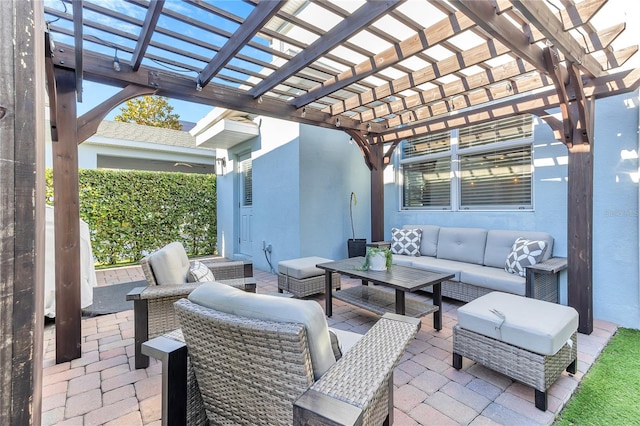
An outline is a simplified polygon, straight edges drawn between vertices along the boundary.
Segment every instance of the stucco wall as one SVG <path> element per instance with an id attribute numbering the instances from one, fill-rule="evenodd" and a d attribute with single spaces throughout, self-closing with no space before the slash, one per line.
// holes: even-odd
<path id="1" fill-rule="evenodd" d="M 638 92 L 596 101 L 594 156 L 593 291 L 594 318 L 610 321 L 627 327 L 640 328 L 639 279 L 638 275 L 639 245 L 638 222 Z M 478 227 L 489 229 L 535 230 L 549 232 L 554 236 L 554 255 L 567 257 L 567 148 L 555 140 L 549 127 L 539 119 L 535 128 L 534 151 L 534 211 L 459 211 L 400 211 L 400 187 L 393 183 L 385 184 L 385 237 L 390 239 L 390 229 L 405 224 L 431 224 L 443 226 Z M 561 274 L 561 303 L 567 303 L 567 272 Z"/>

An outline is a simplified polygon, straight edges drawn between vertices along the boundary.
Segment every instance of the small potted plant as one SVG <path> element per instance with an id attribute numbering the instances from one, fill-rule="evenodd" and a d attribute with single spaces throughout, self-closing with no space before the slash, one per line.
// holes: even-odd
<path id="1" fill-rule="evenodd" d="M 362 268 L 363 270 L 380 271 L 384 271 L 390 269 L 392 265 L 392 254 L 389 248 L 385 247 L 367 247 L 365 258 L 365 261 Z"/>
<path id="2" fill-rule="evenodd" d="M 351 192 L 349 205 L 350 213 L 350 220 L 352 232 L 352 238 L 348 240 L 348 256 L 349 258 L 353 257 L 364 256 L 366 248 L 366 239 L 355 238 L 355 231 L 353 219 L 353 206 L 357 205 L 357 200 L 355 192 Z"/>

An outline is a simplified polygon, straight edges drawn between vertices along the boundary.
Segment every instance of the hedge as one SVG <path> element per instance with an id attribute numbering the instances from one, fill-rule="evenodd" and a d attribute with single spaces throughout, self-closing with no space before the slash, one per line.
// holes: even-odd
<path id="1" fill-rule="evenodd" d="M 173 241 L 182 241 L 189 256 L 215 254 L 217 242 L 216 231 L 216 175 L 157 172 L 98 170 L 79 169 L 79 199 L 80 217 L 89 224 L 92 248 L 96 262 L 101 265 L 112 265 L 120 263 L 137 262 L 145 255 Z M 53 169 L 46 169 L 47 203 L 53 205 Z"/>

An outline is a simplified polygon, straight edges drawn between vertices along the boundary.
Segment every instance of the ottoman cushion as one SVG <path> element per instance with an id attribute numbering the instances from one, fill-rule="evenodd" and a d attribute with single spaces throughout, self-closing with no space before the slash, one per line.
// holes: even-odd
<path id="1" fill-rule="evenodd" d="M 316 264 L 331 262 L 331 259 L 314 256 L 312 257 L 307 257 L 282 261 L 278 263 L 278 272 L 293 278 L 300 279 L 324 275 L 325 271 L 316 267 Z"/>
<path id="2" fill-rule="evenodd" d="M 492 292 L 474 300 L 459 308 L 457 312 L 459 326 L 466 329 L 542 355 L 553 355 L 569 340 L 578 327 L 578 313 L 574 308 L 535 299 L 499 292 Z"/>

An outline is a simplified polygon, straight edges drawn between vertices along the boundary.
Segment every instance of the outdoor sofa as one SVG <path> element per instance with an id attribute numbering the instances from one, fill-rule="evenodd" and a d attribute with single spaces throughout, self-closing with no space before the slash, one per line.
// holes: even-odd
<path id="1" fill-rule="evenodd" d="M 558 303 L 559 272 L 567 268 L 567 259 L 553 256 L 553 236 L 545 232 L 509 230 L 489 230 L 480 228 L 446 227 L 431 225 L 405 225 L 400 229 L 393 228 L 392 232 L 394 236 L 390 242 L 373 243 L 379 246 L 390 246 L 393 253 L 405 253 L 392 255 L 394 264 L 426 269 L 434 271 L 455 274 L 453 278 L 442 283 L 442 296 L 462 301 L 468 302 L 493 291 L 499 291 Z M 526 240 L 520 244 L 514 251 L 514 245 L 519 238 Z M 507 268 L 507 258 L 511 263 Z M 543 251 L 538 249 L 544 245 Z"/>

